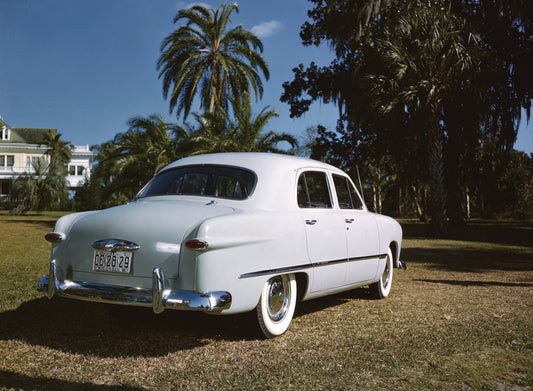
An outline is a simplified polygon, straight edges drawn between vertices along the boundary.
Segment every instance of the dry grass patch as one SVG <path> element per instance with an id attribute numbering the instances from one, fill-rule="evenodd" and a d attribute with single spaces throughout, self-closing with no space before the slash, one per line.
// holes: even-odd
<path id="1" fill-rule="evenodd" d="M 35 283 L 47 271 L 49 248 L 41 237 L 53 226 L 54 216 L 30 216 L 17 220 L 0 214 L 0 229 L 10 235 L 4 242 L 0 262 L 0 390 L 160 390 L 195 389 L 280 390 L 290 389 L 373 390 L 378 389 L 433 390 L 529 390 L 533 385 L 532 333 L 533 329 L 533 224 L 474 221 L 468 228 L 454 233 L 446 240 L 432 239 L 423 226 L 410 221 L 402 222 L 405 234 L 403 257 L 408 263 L 408 271 L 395 270 L 391 296 L 385 300 L 371 300 L 367 289 L 363 288 L 299 304 L 292 324 L 287 334 L 272 340 L 260 340 L 250 330 L 251 320 L 247 315 L 215 317 L 202 314 L 167 311 L 157 317 L 150 310 L 77 302 L 59 298 L 49 301 L 35 291 Z"/>

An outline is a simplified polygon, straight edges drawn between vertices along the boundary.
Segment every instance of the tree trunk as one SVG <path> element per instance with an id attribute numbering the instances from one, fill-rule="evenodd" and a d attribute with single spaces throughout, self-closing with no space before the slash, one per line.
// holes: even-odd
<path id="1" fill-rule="evenodd" d="M 460 158 L 459 147 L 459 140 L 457 140 L 457 135 L 453 132 L 448 132 L 448 141 L 446 147 L 446 181 L 447 209 L 450 225 L 455 226 L 462 226 L 465 224 L 461 198 L 462 190 L 461 192 L 460 179 L 459 163 Z"/>
<path id="2" fill-rule="evenodd" d="M 471 216 L 470 207 L 470 198 L 469 189 L 467 185 L 466 190 L 466 216 L 467 220 L 470 220 Z"/>
<path id="3" fill-rule="evenodd" d="M 437 235 L 444 236 L 448 233 L 448 228 L 446 202 L 444 180 L 443 153 L 443 140 L 437 116 L 430 113 L 427 117 L 426 121 L 428 136 L 427 144 L 428 152 L 429 174 L 430 198 L 430 204 L 432 223 Z"/>
<path id="4" fill-rule="evenodd" d="M 418 217 L 421 222 L 426 222 L 426 217 L 420 202 L 419 194 L 415 185 L 412 185 L 413 195 L 414 200 L 415 204 L 415 211 Z"/>
<path id="5" fill-rule="evenodd" d="M 377 187 L 377 213 L 381 214 L 382 212 L 382 200 L 381 191 L 381 187 L 379 184 Z"/>
<path id="6" fill-rule="evenodd" d="M 376 214 L 378 212 L 377 207 L 377 195 L 376 186 L 374 185 L 372 185 L 373 197 L 373 210 Z"/>
<path id="7" fill-rule="evenodd" d="M 401 186 L 399 186 L 398 203 L 398 208 L 399 216 L 403 215 L 402 214 L 402 190 Z"/>

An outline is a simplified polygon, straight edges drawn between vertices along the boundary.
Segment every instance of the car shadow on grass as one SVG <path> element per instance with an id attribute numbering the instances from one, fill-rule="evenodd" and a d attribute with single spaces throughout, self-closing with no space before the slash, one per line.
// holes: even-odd
<path id="1" fill-rule="evenodd" d="M 527 288 L 529 287 L 533 287 L 533 283 L 521 282 L 486 281 L 470 280 L 456 280 L 434 279 L 414 279 L 414 281 L 422 282 L 426 283 L 443 284 L 468 287 L 468 286 L 485 287 L 490 287 L 494 286 L 501 287 L 523 287 Z"/>
<path id="2" fill-rule="evenodd" d="M 487 244 L 498 243 L 503 245 L 533 247 L 533 221 L 512 221 L 480 220 L 473 219 L 467 222 L 464 226 L 450 227 L 449 233 L 446 239 L 453 240 L 459 240 L 464 242 L 487 243 Z M 404 239 L 443 239 L 434 235 L 433 228 L 428 224 L 422 223 L 412 220 L 403 220 L 401 223 Z"/>
<path id="3" fill-rule="evenodd" d="M 168 310 L 156 316 L 150 308 L 119 306 L 57 298 L 51 300 L 41 298 L 22 303 L 17 309 L 0 313 L 0 340 L 22 340 L 32 345 L 43 346 L 75 354 L 90 354 L 101 357 L 115 357 L 134 356 L 155 357 L 164 356 L 169 353 L 196 348 L 220 340 L 258 339 L 258 334 L 249 318 L 248 314 L 225 316 L 212 316 L 197 312 L 177 311 Z"/>
<path id="4" fill-rule="evenodd" d="M 322 297 L 309 300 L 308 301 L 298 302 L 295 311 L 295 317 L 303 316 L 312 313 L 317 312 L 340 305 L 352 300 L 376 300 L 368 286 L 364 286 L 339 293 Z"/>
<path id="5" fill-rule="evenodd" d="M 53 379 L 37 376 L 30 376 L 7 371 L 0 370 L 0 388 L 14 389 L 19 390 L 69 390 L 92 391 L 140 391 L 144 389 L 140 388 L 125 385 L 100 385 L 89 383 L 72 382 L 58 379 Z"/>
<path id="6" fill-rule="evenodd" d="M 491 249 L 483 250 L 478 247 L 458 244 L 456 247 L 444 248 L 429 248 L 419 247 L 403 248 L 401 258 L 406 261 L 408 266 L 413 263 L 428 264 L 430 268 L 441 269 L 458 272 L 482 272 L 491 270 L 510 271 L 533 271 L 533 252 L 508 249 L 503 249 L 499 250 Z"/>
<path id="7" fill-rule="evenodd" d="M 161 314 L 155 315 L 150 308 L 143 308 L 78 301 L 55 297 L 51 300 L 41 298 L 22 303 L 17 309 L 0 313 L 0 340 L 21 340 L 33 345 L 46 347 L 74 354 L 90 354 L 100 357 L 161 357 L 173 352 L 188 350 L 222 340 L 226 341 L 255 340 L 263 338 L 257 323 L 255 311 L 243 314 L 215 316 L 197 312 L 167 310 Z M 364 287 L 324 297 L 297 303 L 295 317 L 301 316 L 339 305 L 351 300 L 373 300 L 369 288 Z"/>

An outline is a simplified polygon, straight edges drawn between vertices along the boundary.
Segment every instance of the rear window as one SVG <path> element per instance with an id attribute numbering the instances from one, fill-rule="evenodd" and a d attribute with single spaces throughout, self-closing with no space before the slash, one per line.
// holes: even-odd
<path id="1" fill-rule="evenodd" d="M 135 199 L 155 196 L 170 195 L 190 195 L 205 196 L 240 200 L 248 198 L 253 191 L 256 182 L 256 178 L 255 174 L 247 170 L 239 168 L 223 166 L 186 166 L 164 171 L 150 181 L 139 193 Z"/>
<path id="2" fill-rule="evenodd" d="M 297 197 L 299 208 L 331 208 L 332 206 L 326 174 L 323 172 L 308 171 L 301 174 L 298 181 L 297 192 Z"/>

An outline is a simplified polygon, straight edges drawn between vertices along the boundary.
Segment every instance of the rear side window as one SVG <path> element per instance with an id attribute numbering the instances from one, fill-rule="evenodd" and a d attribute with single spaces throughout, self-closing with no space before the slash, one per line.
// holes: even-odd
<path id="1" fill-rule="evenodd" d="M 297 192 L 297 197 L 299 208 L 331 208 L 332 204 L 326 175 L 324 172 L 313 171 L 309 171 L 301 174 L 298 181 Z"/>
<path id="2" fill-rule="evenodd" d="M 355 189 L 351 183 L 346 177 L 334 174 L 333 179 L 340 209 L 363 209 L 363 204 L 360 198 Z"/>
<path id="3" fill-rule="evenodd" d="M 235 199 L 240 200 L 248 198 L 254 190 L 256 179 L 255 174 L 247 170 L 233 167 L 219 166 L 185 166 L 165 171 L 160 174 L 149 182 L 143 190 L 137 195 L 136 199 L 155 196 L 166 195 L 193 195 Z"/>

